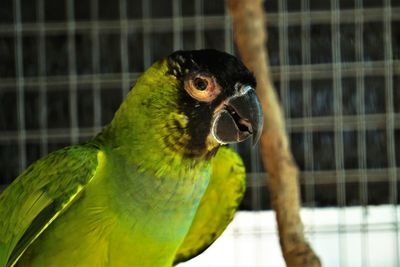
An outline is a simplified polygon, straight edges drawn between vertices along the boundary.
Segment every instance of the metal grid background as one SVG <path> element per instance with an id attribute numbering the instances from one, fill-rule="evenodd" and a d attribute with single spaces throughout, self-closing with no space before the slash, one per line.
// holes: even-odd
<path id="1" fill-rule="evenodd" d="M 2 0 L 0 8 L 0 183 L 3 187 L 11 182 L 28 164 L 58 148 L 86 140 L 95 134 L 108 122 L 138 75 L 154 61 L 180 49 L 214 48 L 235 54 L 230 18 L 223 1 L 184 0 L 118 1 L 94 0 Z M 273 78 L 285 112 L 293 153 L 301 169 L 301 185 L 303 205 L 311 207 L 360 205 L 393 204 L 393 223 L 385 226 L 398 236 L 399 223 L 397 215 L 400 157 L 400 0 L 267 0 L 264 5 L 268 13 L 269 52 Z M 268 193 L 265 186 L 265 175 L 258 153 L 247 143 L 236 146 L 246 162 L 249 180 L 247 193 L 241 209 L 257 210 L 270 208 Z M 340 218 L 341 231 L 347 231 L 345 218 Z M 358 228 L 368 232 L 366 220 Z"/>

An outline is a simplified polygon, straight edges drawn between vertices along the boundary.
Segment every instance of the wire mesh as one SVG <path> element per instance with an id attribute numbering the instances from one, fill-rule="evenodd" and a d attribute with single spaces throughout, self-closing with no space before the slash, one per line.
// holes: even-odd
<path id="1" fill-rule="evenodd" d="M 395 249 L 395 264 L 400 267 L 399 248 L 399 224 L 398 197 L 400 158 L 400 0 L 333 0 L 327 1 L 305 0 L 267 0 L 264 5 L 268 15 L 268 47 L 273 78 L 284 109 L 294 156 L 301 170 L 300 179 L 303 205 L 314 209 L 327 206 L 339 208 L 339 215 L 336 219 L 340 264 L 346 267 L 346 241 L 353 231 L 361 231 L 360 252 L 363 266 L 369 266 L 368 238 L 375 231 L 368 219 L 370 205 L 391 204 L 391 220 L 384 226 L 394 235 L 392 244 Z M 72 1 L 29 0 L 3 0 L 0 9 L 0 184 L 5 187 L 31 162 L 53 150 L 89 139 L 111 120 L 116 109 L 140 73 L 155 61 L 179 49 L 215 48 L 235 54 L 230 17 L 223 1 L 185 0 L 118 1 L 90 0 Z M 235 146 L 244 159 L 248 173 L 248 189 L 241 210 L 264 210 L 270 208 L 264 170 L 257 149 L 253 150 L 248 142 Z M 349 206 L 361 206 L 363 210 L 362 218 L 356 230 L 348 225 L 352 222 L 347 213 Z M 306 229 L 311 237 L 322 229 L 310 223 Z"/>

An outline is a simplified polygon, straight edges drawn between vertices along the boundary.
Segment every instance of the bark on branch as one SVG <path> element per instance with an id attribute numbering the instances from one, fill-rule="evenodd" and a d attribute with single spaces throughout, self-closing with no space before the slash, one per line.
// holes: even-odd
<path id="1" fill-rule="evenodd" d="M 283 113 L 279 103 L 271 80 L 266 49 L 266 26 L 263 8 L 262 0 L 229 0 L 228 3 L 233 22 L 235 38 L 240 54 L 245 64 L 255 74 L 257 81 L 257 93 L 263 106 L 264 118 L 264 127 L 260 142 L 262 159 L 269 175 L 267 181 L 271 196 L 272 206 L 276 213 L 281 247 L 287 266 L 299 267 L 304 266 L 321 266 L 320 260 L 305 239 L 303 231 L 303 226 L 299 212 L 300 204 L 298 180 L 299 171 L 291 153 L 288 142 Z"/>

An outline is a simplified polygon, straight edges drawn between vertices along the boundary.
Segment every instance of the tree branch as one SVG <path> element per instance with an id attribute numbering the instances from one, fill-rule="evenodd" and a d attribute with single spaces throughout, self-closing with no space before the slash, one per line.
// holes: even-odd
<path id="1" fill-rule="evenodd" d="M 271 196 L 272 206 L 276 213 L 281 247 L 287 266 L 313 266 L 317 267 L 321 265 L 319 259 L 305 239 L 303 231 L 303 226 L 299 212 L 300 204 L 298 178 L 299 171 L 291 153 L 288 142 L 283 113 L 276 94 L 272 84 L 268 62 L 268 55 L 266 51 L 266 26 L 263 8 L 262 0 L 228 0 L 230 12 L 233 18 L 233 25 L 237 46 L 244 62 L 254 74 L 257 80 L 257 93 L 261 101 L 264 115 L 264 126 L 261 138 L 261 154 L 264 165 L 269 175 L 267 181 Z"/>

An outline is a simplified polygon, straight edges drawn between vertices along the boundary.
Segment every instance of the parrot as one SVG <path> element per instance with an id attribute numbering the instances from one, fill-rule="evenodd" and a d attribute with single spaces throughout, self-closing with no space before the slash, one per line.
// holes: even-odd
<path id="1" fill-rule="evenodd" d="M 252 73 L 233 55 L 213 49 L 176 51 L 164 58 L 157 61 L 141 74 L 108 124 L 91 140 L 54 151 L 28 166 L 0 195 L 0 267 L 93 266 L 172 266 L 197 256 L 209 247 L 222 233 L 233 218 L 245 191 L 245 168 L 242 159 L 229 145 L 249 139 L 254 143 L 259 140 L 263 125 L 263 115 L 260 102 L 255 92 L 256 81 Z"/>

